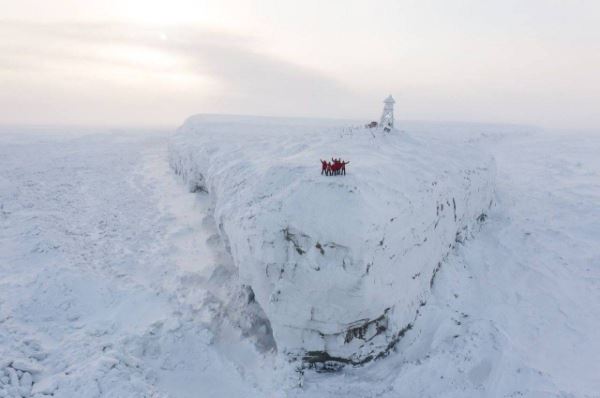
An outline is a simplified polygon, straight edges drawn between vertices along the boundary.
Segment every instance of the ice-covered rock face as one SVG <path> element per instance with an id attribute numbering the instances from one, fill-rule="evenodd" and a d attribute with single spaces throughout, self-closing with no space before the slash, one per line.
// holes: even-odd
<path id="1" fill-rule="evenodd" d="M 237 266 L 243 283 L 251 286 L 257 300 L 269 318 L 279 351 L 294 356 L 300 356 L 310 363 L 332 360 L 342 363 L 362 363 L 385 354 L 412 324 L 420 306 L 426 302 L 435 274 L 455 243 L 468 237 L 476 224 L 483 220 L 492 200 L 494 171 L 493 160 L 465 144 L 457 145 L 395 131 L 388 134 L 369 129 L 340 127 L 341 123 L 282 119 L 196 116 L 189 119 L 173 138 L 170 151 L 172 168 L 189 183 L 192 190 L 207 191 L 214 202 L 215 220 Z M 325 176 L 320 174 L 320 160 L 333 157 L 350 161 L 346 176 Z"/>

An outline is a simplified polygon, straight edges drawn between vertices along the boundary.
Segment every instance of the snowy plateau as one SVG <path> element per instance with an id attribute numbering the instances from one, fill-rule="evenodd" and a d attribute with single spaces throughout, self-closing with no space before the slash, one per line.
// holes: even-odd
<path id="1" fill-rule="evenodd" d="M 174 138 L 170 153 L 172 168 L 184 178 L 193 191 L 206 191 L 213 202 L 215 224 L 239 272 L 240 280 L 266 314 L 265 324 L 270 321 L 278 351 L 324 369 L 350 364 L 357 365 L 385 356 L 413 323 L 420 307 L 425 305 L 437 271 L 455 244 L 467 238 L 478 223 L 484 221 L 492 204 L 494 165 L 489 157 L 482 156 L 474 145 L 453 145 L 432 140 L 416 139 L 397 131 L 313 125 L 288 120 L 197 116 L 189 119 Z M 320 159 L 330 159 L 332 155 L 336 158 L 350 159 L 349 174 L 329 176 L 319 175 Z"/>
<path id="2" fill-rule="evenodd" d="M 600 397 L 600 135 L 504 125 L 400 122 L 391 133 L 361 127 L 356 122 L 198 115 L 190 118 L 176 131 L 2 127 L 0 135 L 0 397 Z M 334 156 L 350 161 L 345 176 L 321 176 L 320 160 Z"/>

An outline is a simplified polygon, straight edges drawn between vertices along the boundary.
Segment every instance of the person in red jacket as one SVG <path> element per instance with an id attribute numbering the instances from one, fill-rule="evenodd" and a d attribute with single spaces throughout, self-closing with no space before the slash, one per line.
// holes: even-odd
<path id="1" fill-rule="evenodd" d="M 334 175 L 338 175 L 340 172 L 341 167 L 341 163 L 340 163 L 339 159 L 334 159 L 334 162 L 332 166 L 332 170 L 334 174 Z"/>
<path id="2" fill-rule="evenodd" d="M 346 170 L 345 166 L 350 163 L 350 161 L 346 162 L 347 161 L 343 161 L 340 163 L 341 167 L 341 174 L 346 175 Z"/>
<path id="3" fill-rule="evenodd" d="M 332 158 L 330 162 L 320 159 L 322 166 L 321 174 L 324 174 L 328 176 L 335 175 L 346 175 L 346 170 L 345 166 L 351 162 L 342 161 L 341 158 L 336 159 Z"/>
<path id="4" fill-rule="evenodd" d="M 326 174 L 324 175 L 328 175 L 328 162 L 321 159 L 322 167 L 321 175 Z"/>

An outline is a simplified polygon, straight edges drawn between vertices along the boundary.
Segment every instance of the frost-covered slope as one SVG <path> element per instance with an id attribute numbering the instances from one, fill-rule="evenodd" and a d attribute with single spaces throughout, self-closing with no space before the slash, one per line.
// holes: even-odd
<path id="1" fill-rule="evenodd" d="M 240 280 L 251 288 L 271 323 L 276 343 L 281 352 L 302 356 L 308 362 L 362 363 L 387 353 L 412 324 L 420 307 L 426 303 L 436 272 L 455 243 L 468 237 L 477 223 L 483 221 L 492 203 L 494 165 L 491 158 L 478 152 L 475 147 L 411 135 L 397 131 L 387 134 L 380 131 L 346 127 L 330 122 L 259 118 L 196 116 L 189 119 L 172 140 L 170 152 L 171 167 L 186 179 L 193 190 L 207 190 L 213 202 L 215 221 L 238 268 Z M 350 161 L 347 175 L 328 177 L 320 174 L 319 159 L 330 159 L 333 155 Z"/>

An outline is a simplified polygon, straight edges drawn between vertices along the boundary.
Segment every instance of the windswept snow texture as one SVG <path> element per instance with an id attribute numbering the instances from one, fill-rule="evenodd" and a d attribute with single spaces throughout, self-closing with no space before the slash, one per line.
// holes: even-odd
<path id="1" fill-rule="evenodd" d="M 401 122 L 408 136 L 449 142 L 454 147 L 463 143 L 492 152 L 497 162 L 496 203 L 474 238 L 457 245 L 440 267 L 427 303 L 410 329 L 386 358 L 357 367 L 348 366 L 336 373 L 299 372 L 270 347 L 268 325 L 260 322 L 261 312 L 238 283 L 237 270 L 218 235 L 208 194 L 189 192 L 169 166 L 167 146 L 172 131 L 147 133 L 57 130 L 53 132 L 0 128 L 0 397 L 46 397 L 301 398 L 525 397 L 598 398 L 600 389 L 600 244 L 600 136 L 568 133 L 560 135 L 518 127 L 458 123 L 430 124 Z M 360 172 L 360 159 L 350 158 L 349 174 Z"/>
<path id="2" fill-rule="evenodd" d="M 252 306 L 246 305 L 245 292 L 235 285 L 235 270 L 227 257 L 220 254 L 219 241 L 211 238 L 215 232 L 203 221 L 207 203 L 201 196 L 190 194 L 174 176 L 167 163 L 167 133 L 143 132 L 136 134 L 78 134 L 0 134 L 0 397 L 52 396 L 58 398 L 131 397 L 231 397 L 263 396 L 262 392 L 245 381 L 238 369 L 245 367 L 259 370 L 263 366 L 273 367 L 269 358 L 260 358 L 250 335 L 254 326 Z"/>
<path id="3" fill-rule="evenodd" d="M 222 237 L 228 244 L 242 283 L 250 286 L 269 319 L 280 352 L 302 357 L 309 365 L 360 364 L 385 355 L 413 324 L 419 310 L 427 301 L 437 271 L 455 244 L 468 238 L 478 224 L 485 220 L 493 202 L 494 163 L 490 156 L 482 154 L 475 145 L 453 145 L 447 142 L 395 131 L 388 133 L 374 129 L 344 127 L 333 123 L 303 122 L 298 120 L 204 116 L 189 118 L 173 139 L 170 154 L 172 167 L 195 189 L 207 191 L 214 204 L 214 216 Z M 333 157 L 350 160 L 347 176 L 320 175 L 320 160 Z"/>

